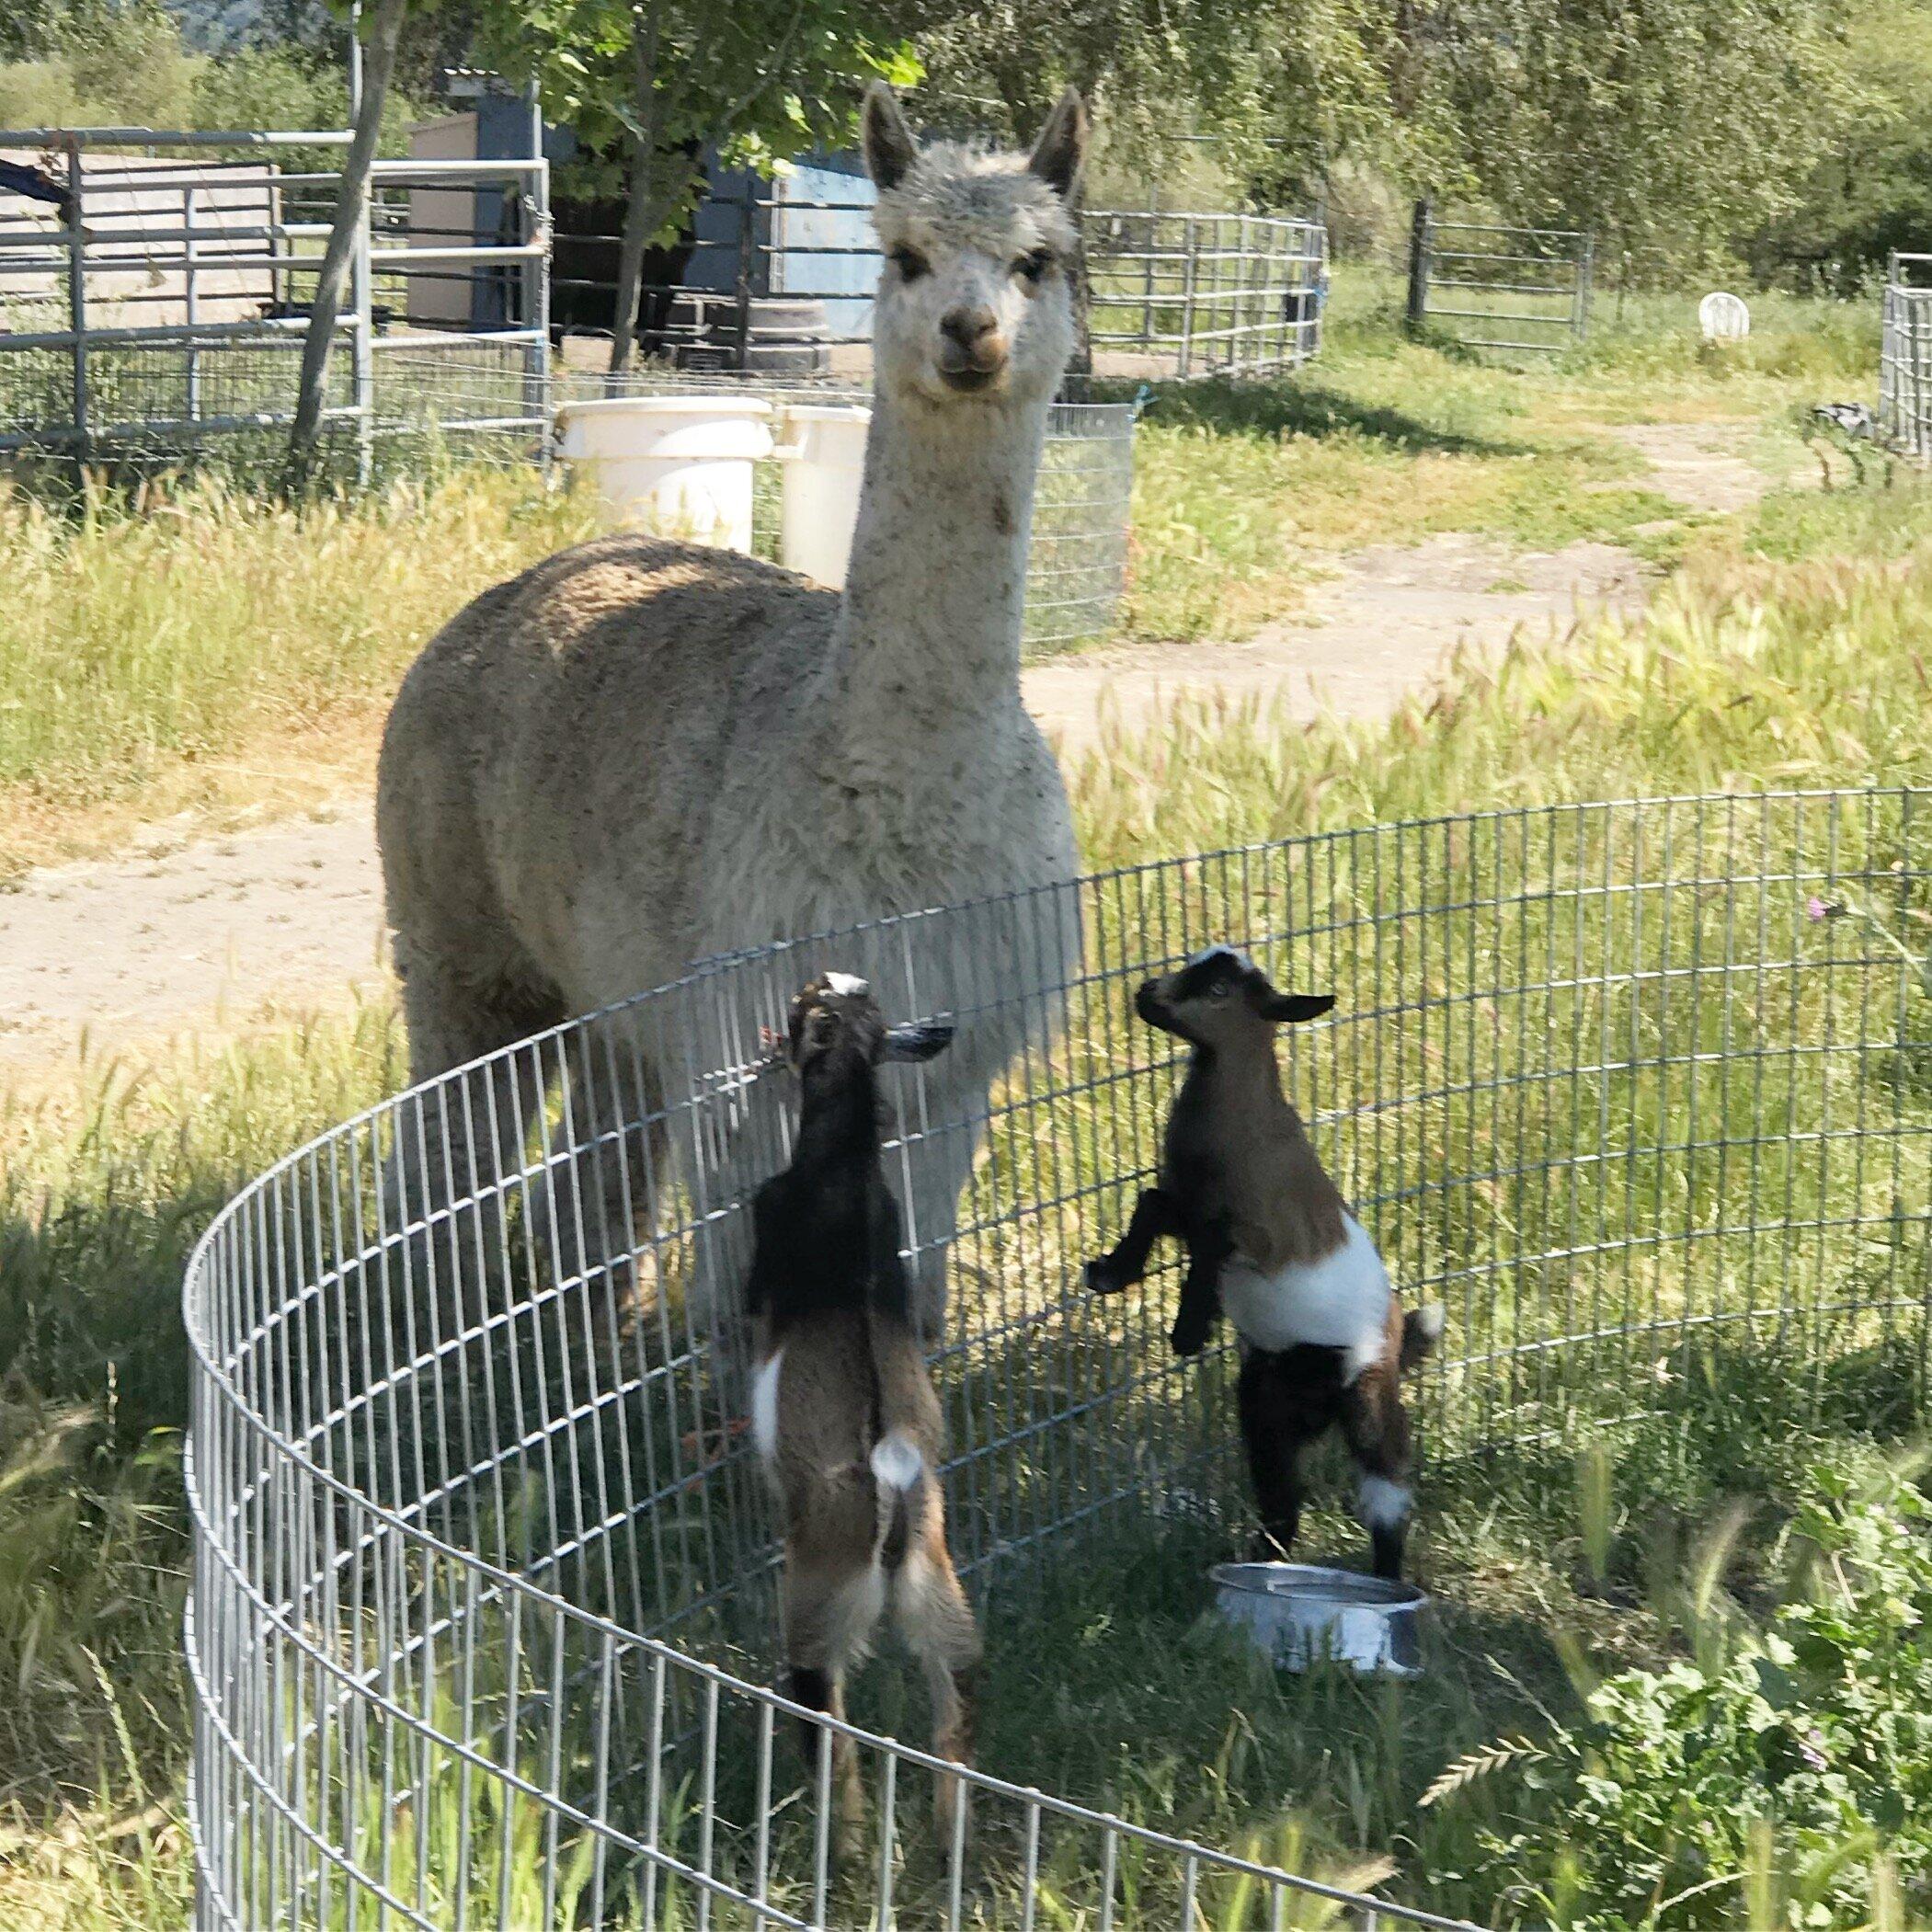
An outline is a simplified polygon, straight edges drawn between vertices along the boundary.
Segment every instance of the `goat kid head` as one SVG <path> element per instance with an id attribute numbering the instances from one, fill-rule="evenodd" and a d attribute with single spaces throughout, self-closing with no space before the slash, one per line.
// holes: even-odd
<path id="1" fill-rule="evenodd" d="M 1087 144 L 1087 119 L 1079 94 L 1070 87 L 1060 97 L 1031 155 L 989 153 L 947 142 L 920 149 L 889 87 L 875 81 L 865 97 L 863 128 L 865 162 L 879 192 L 875 219 L 886 263 L 879 283 L 873 330 L 876 380 L 882 392 L 943 404 L 1005 395 L 1040 401 L 1057 387 L 1073 346 L 1073 318 L 1069 277 L 1076 239 L 1073 208 Z"/>
<path id="2" fill-rule="evenodd" d="M 955 1029 L 950 1023 L 931 1020 L 887 1024 L 867 981 L 846 973 L 828 972 L 803 988 L 791 1003 L 784 1046 L 785 1058 L 809 1086 L 818 1076 L 860 1068 L 870 1069 L 884 1062 L 915 1063 L 932 1059 L 950 1044 Z"/>
<path id="3" fill-rule="evenodd" d="M 1263 972 L 1243 954 L 1229 946 L 1213 946 L 1197 955 L 1176 971 L 1144 982 L 1136 996 L 1136 1010 L 1142 1020 L 1198 1047 L 1212 1049 L 1264 1043 L 1279 1023 L 1309 1021 L 1327 1013 L 1335 1003 L 1335 995 L 1286 994 L 1276 991 Z"/>

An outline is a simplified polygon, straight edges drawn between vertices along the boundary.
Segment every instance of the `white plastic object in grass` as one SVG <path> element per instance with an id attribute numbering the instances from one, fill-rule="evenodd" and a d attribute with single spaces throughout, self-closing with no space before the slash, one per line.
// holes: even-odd
<path id="1" fill-rule="evenodd" d="M 554 431 L 561 457 L 587 468 L 600 495 L 623 520 L 646 521 L 657 532 L 749 554 L 752 542 L 753 464 L 772 454 L 770 402 L 722 394 L 677 396 L 625 396 L 567 404 L 557 410 Z"/>
<path id="2" fill-rule="evenodd" d="M 1421 1672 L 1419 1623 L 1428 1597 L 1412 1584 L 1343 1570 L 1284 1561 L 1217 1564 L 1210 1572 L 1221 1618 L 1244 1631 L 1258 1649 L 1278 1665 L 1298 1672 L 1325 1657 L 1359 1671 L 1412 1677 Z"/>
<path id="3" fill-rule="evenodd" d="M 787 459 L 782 488 L 781 559 L 784 566 L 831 589 L 843 589 L 848 567 L 861 489 L 871 410 L 852 405 L 786 404 L 783 414 L 785 440 L 775 453 Z"/>
<path id="4" fill-rule="evenodd" d="M 1703 338 L 1709 341 L 1741 340 L 1750 334 L 1749 310 L 1742 299 L 1729 292 L 1714 291 L 1704 297 L 1698 306 L 1698 318 Z"/>

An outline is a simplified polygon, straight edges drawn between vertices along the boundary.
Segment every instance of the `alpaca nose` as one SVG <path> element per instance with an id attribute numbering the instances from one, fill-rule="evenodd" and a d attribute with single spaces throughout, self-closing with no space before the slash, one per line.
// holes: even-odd
<path id="1" fill-rule="evenodd" d="M 943 315 L 939 326 L 943 338 L 940 352 L 941 369 L 949 373 L 991 374 L 1006 360 L 1007 345 L 990 308 L 980 305 L 955 307 Z"/>

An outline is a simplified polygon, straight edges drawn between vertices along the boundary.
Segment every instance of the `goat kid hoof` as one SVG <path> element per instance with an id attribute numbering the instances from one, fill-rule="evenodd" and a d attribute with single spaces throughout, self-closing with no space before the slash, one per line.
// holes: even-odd
<path id="1" fill-rule="evenodd" d="M 1177 1356 L 1189 1357 L 1199 1355 L 1205 1347 L 1206 1339 L 1206 1335 L 1176 1329 L 1170 1334 L 1171 1348 Z"/>
<path id="2" fill-rule="evenodd" d="M 1122 1291 L 1127 1285 L 1125 1279 L 1118 1275 L 1107 1259 L 1089 1261 L 1085 1267 L 1085 1280 L 1088 1290 L 1098 1295 L 1109 1295 Z"/>

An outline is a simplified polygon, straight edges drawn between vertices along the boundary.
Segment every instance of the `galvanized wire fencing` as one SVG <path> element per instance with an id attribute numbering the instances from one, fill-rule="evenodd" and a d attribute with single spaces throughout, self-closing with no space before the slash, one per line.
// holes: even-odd
<path id="1" fill-rule="evenodd" d="M 1022 646 L 1031 655 L 1046 655 L 1105 633 L 1113 626 L 1126 586 L 1132 500 L 1136 407 L 1131 404 L 1062 401 L 1051 406 L 1035 491 Z M 624 395 L 676 395 L 716 392 L 764 399 L 781 413 L 786 402 L 869 407 L 870 393 L 827 382 L 677 371 L 659 366 L 615 375 L 559 368 L 553 382 L 556 405 Z M 760 555 L 778 557 L 779 497 L 774 463 L 763 465 L 754 511 L 754 545 Z"/>
<path id="2" fill-rule="evenodd" d="M 1883 300 L 1879 424 L 1881 436 L 1894 448 L 1919 461 L 1932 461 L 1932 255 L 1894 255 L 1890 257 Z"/>
<path id="3" fill-rule="evenodd" d="M 218 439 L 234 454 L 255 439 L 271 443 L 292 419 L 303 340 L 340 177 L 332 165 L 350 137 L 343 131 L 257 132 L 98 130 L 0 132 L 0 148 L 46 156 L 40 171 L 61 202 L 9 198 L 0 223 L 0 449 L 61 456 L 78 463 L 177 459 Z M 420 160 L 376 162 L 326 379 L 324 433 L 366 475 L 386 440 L 517 437 L 527 450 L 543 446 L 547 360 L 547 165 L 542 160 Z"/>
<path id="4" fill-rule="evenodd" d="M 1290 1089 L 1408 1296 L 1447 1301 L 1449 1337 L 1422 1396 L 1435 1459 L 1590 1441 L 1668 1400 L 1689 1351 L 1721 1352 L 1804 1413 L 1889 1364 L 1923 1398 L 1932 1284 L 1932 989 L 1919 915 L 1932 905 L 1932 794 L 1878 791 L 1581 806 L 1395 825 L 1163 863 L 702 963 L 684 979 L 411 1091 L 291 1156 L 231 1204 L 195 1253 L 185 1293 L 196 1376 L 189 1485 L 197 1538 L 189 1646 L 198 1710 L 192 1795 L 202 1926 L 1285 1926 L 1327 1898 L 1355 1922 L 1431 1922 L 1426 1870 L 1359 1898 L 1110 1811 L 1110 1791 L 1043 1792 L 1023 1720 L 1005 1727 L 1000 1758 L 958 1780 L 883 1717 L 842 1727 L 863 1766 L 871 1826 L 842 1848 L 827 1730 L 770 1692 L 773 1543 L 719 1331 L 742 1263 L 746 1195 L 786 1158 L 794 1098 L 765 1042 L 799 983 L 829 965 L 869 976 L 895 1011 L 955 1015 L 961 1046 L 1019 1044 L 985 1104 L 948 1100 L 940 1062 L 904 1074 L 887 1172 L 920 1217 L 915 1258 L 951 1280 L 932 1360 L 951 1421 L 951 1531 L 998 1655 L 1023 1594 L 1076 1565 L 1143 1559 L 1181 1524 L 1222 1540 L 1243 1521 L 1226 1347 L 1184 1365 L 1165 1345 L 1171 1273 L 1106 1302 L 1082 1291 L 1079 1264 L 1111 1242 L 1151 1164 L 1176 1056 L 1130 1012 L 1137 980 L 1214 940 L 1245 942 L 1281 983 L 1339 993 L 1333 1021 L 1286 1036 Z M 933 1212 L 932 1176 L 971 1170 L 962 1195 Z M 1083 965 L 1040 983 L 1079 922 Z"/>
<path id="5" fill-rule="evenodd" d="M 1593 237 L 1581 232 L 1440 221 L 1425 202 L 1418 205 L 1411 240 L 1409 312 L 1412 324 L 1433 323 L 1464 347 L 1511 353 L 1559 353 L 1588 334 L 1594 269 Z"/>
<path id="6" fill-rule="evenodd" d="M 1103 211 L 1084 216 L 1092 314 L 1091 337 L 1096 371 L 1154 377 L 1275 374 L 1302 367 L 1318 352 L 1328 278 L 1326 230 L 1318 223 L 1249 215 Z"/>

